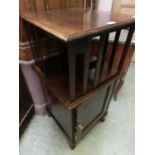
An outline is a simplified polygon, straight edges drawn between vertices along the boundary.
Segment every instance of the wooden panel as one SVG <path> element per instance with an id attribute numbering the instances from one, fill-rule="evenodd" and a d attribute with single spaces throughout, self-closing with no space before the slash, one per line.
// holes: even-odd
<path id="1" fill-rule="evenodd" d="M 55 0 L 57 1 L 52 0 L 46 1 L 48 0 L 21 0 L 19 1 L 20 7 L 20 13 L 32 11 L 43 11 L 47 9 L 47 4 L 49 8 L 49 9 L 58 8 L 62 8 L 62 4 L 61 0 Z M 26 35 L 25 30 L 24 24 L 21 18 L 20 19 L 20 23 L 19 27 L 20 31 L 19 36 L 20 41 L 23 42 L 28 40 Z"/>
<path id="2" fill-rule="evenodd" d="M 84 129 L 91 121 L 93 121 L 94 118 L 101 113 L 102 108 L 104 101 L 106 93 L 106 88 L 103 88 L 103 89 L 97 92 L 96 93 L 95 95 L 91 97 L 80 106 L 78 107 L 77 112 L 77 122 L 81 124 L 81 127 L 82 125 Z"/>
<path id="3" fill-rule="evenodd" d="M 64 4 L 65 9 L 66 8 L 70 8 L 71 6 L 71 0 L 66 0 L 68 1 L 64 0 L 63 2 Z"/>
<path id="4" fill-rule="evenodd" d="M 106 41 L 106 34 L 102 34 L 100 38 L 99 45 L 98 54 L 96 67 L 94 79 L 94 87 L 95 89 L 98 84 L 99 80 L 99 75 L 101 66 L 102 58 L 105 56 L 103 56 L 106 51 L 105 52 L 105 48 L 106 44 L 105 45 Z"/>
<path id="5" fill-rule="evenodd" d="M 121 11 L 121 6 L 120 8 L 121 0 L 113 0 L 113 3 L 112 12 L 120 13 Z"/>
<path id="6" fill-rule="evenodd" d="M 121 13 L 133 15 L 135 14 L 135 9 L 126 7 L 125 8 L 121 8 Z"/>
<path id="7" fill-rule="evenodd" d="M 79 6 L 79 8 L 84 6 L 84 0 L 71 0 L 71 8 L 78 8 Z"/>
<path id="8" fill-rule="evenodd" d="M 73 124 L 72 119 L 72 111 L 71 111 L 64 107 L 64 105 L 57 100 L 50 92 L 48 89 L 47 92 L 49 92 L 49 96 L 48 94 L 49 100 L 50 102 L 48 104 L 48 108 L 52 114 L 53 116 L 59 124 L 60 127 L 63 128 L 64 131 L 71 140 L 73 137 L 73 130 L 72 126 L 73 128 L 72 124 L 73 126 L 72 122 Z"/>
<path id="9" fill-rule="evenodd" d="M 29 11 L 29 7 L 28 4 L 29 0 L 25 1 L 27 0 L 19 0 L 19 7 L 20 5 L 19 9 L 20 13 L 23 12 L 28 12 Z"/>
<path id="10" fill-rule="evenodd" d="M 122 13 L 132 15 L 136 14 L 135 13 L 135 0 L 114 0 L 113 2 L 113 6 L 112 10 L 113 12 Z"/>
<path id="11" fill-rule="evenodd" d="M 86 0 L 63 0 L 64 7 L 67 8 L 80 8 L 84 7 L 84 1 Z"/>
<path id="12" fill-rule="evenodd" d="M 58 9 L 62 9 L 63 7 L 63 5 L 62 0 L 46 0 L 48 8 L 48 10 Z"/>
<path id="13" fill-rule="evenodd" d="M 36 10 L 39 11 L 45 11 L 46 9 L 46 1 L 44 0 L 35 0 Z"/>
<path id="14" fill-rule="evenodd" d="M 123 4 L 134 5 L 135 4 L 135 0 L 121 0 L 121 4 Z"/>
<path id="15" fill-rule="evenodd" d="M 95 95 L 91 97 L 87 100 L 84 102 L 83 102 L 81 106 L 77 107 L 77 119 L 76 136 L 76 140 L 78 141 L 85 133 L 85 131 L 89 130 L 96 119 L 103 117 L 105 117 L 113 94 L 115 86 L 116 86 L 116 81 L 115 81 L 108 85 L 100 90 L 101 91 L 97 91 Z"/>
<path id="16" fill-rule="evenodd" d="M 135 8 L 135 5 L 133 4 L 121 4 L 122 9 L 123 7 L 126 8 Z"/>
<path id="17" fill-rule="evenodd" d="M 20 0 L 20 11 L 23 12 L 35 11 L 36 9 L 36 5 L 35 0 Z"/>

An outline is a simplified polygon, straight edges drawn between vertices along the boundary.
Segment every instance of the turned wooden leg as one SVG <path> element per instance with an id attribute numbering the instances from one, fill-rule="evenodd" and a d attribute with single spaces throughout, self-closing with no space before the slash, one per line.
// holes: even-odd
<path id="1" fill-rule="evenodd" d="M 114 100 L 117 101 L 117 97 L 119 92 L 121 88 L 124 83 L 124 79 L 123 78 L 121 79 L 120 80 L 116 89 L 114 93 Z"/>
<path id="2" fill-rule="evenodd" d="M 106 121 L 105 120 L 105 117 L 103 117 L 99 120 L 102 122 Z"/>
<path id="3" fill-rule="evenodd" d="M 69 145 L 72 150 L 75 148 L 76 144 L 76 143 L 72 141 L 72 143 L 71 141 Z"/>
<path id="4" fill-rule="evenodd" d="M 104 122 L 105 120 L 106 115 L 107 117 L 108 112 L 106 112 L 100 119 L 101 122 Z"/>

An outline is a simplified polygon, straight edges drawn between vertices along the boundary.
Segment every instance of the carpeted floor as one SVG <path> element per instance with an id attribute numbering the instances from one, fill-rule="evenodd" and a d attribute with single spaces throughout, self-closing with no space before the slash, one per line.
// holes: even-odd
<path id="1" fill-rule="evenodd" d="M 133 62 L 130 66 L 128 73 L 126 77 L 125 83 L 120 92 L 118 98 L 118 102 L 112 101 L 109 110 L 109 112 L 104 123 L 99 122 L 77 145 L 73 151 L 69 148 L 67 140 L 65 136 L 51 117 L 46 116 L 44 117 L 35 115 L 29 125 L 20 139 L 20 155 L 134 155 L 134 128 L 135 100 L 135 78 L 134 80 L 135 72 L 135 67 Z"/>

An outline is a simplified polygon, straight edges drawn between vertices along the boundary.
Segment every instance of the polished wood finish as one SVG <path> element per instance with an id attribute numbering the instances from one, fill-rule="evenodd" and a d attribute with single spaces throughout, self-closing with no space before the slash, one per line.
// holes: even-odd
<path id="1" fill-rule="evenodd" d="M 108 67 L 109 72 L 111 72 L 114 61 L 114 60 L 116 53 L 116 49 L 118 45 L 119 38 L 121 31 L 122 30 L 118 30 L 116 33 L 116 34 L 113 45 L 111 54 L 110 59 L 111 60 Z"/>
<path id="2" fill-rule="evenodd" d="M 133 57 L 135 49 L 135 45 L 133 44 L 131 44 L 128 50 L 126 58 L 125 58 L 121 72 L 122 75 L 120 79 L 114 94 L 114 99 L 117 100 L 117 97 L 122 86 L 123 86 L 125 77 Z M 124 44 L 123 42 L 119 42 L 116 49 L 115 53 L 115 57 L 113 61 L 114 64 L 118 64 L 121 58 L 122 52 L 123 52 Z M 110 57 L 112 56 L 112 49 L 114 45 L 115 44 L 111 41 L 112 42 L 107 43 L 107 51 L 106 56 L 103 56 L 103 60 L 102 61 L 105 59 L 107 60 L 105 61 L 110 61 Z M 99 41 L 100 40 L 93 40 L 93 45 L 92 47 L 93 55 L 97 56 L 98 52 L 97 47 L 98 49 Z M 104 67 L 103 65 L 102 63 L 102 67 Z"/>
<path id="3" fill-rule="evenodd" d="M 84 52 L 83 50 L 84 54 L 84 63 L 83 61 L 84 66 L 83 73 L 84 71 L 83 78 L 83 94 L 85 94 L 88 90 L 88 84 L 89 70 L 89 62 L 91 50 L 91 38 L 85 39 L 86 42 L 82 43 L 86 45 L 85 47 L 84 45 Z"/>
<path id="4" fill-rule="evenodd" d="M 58 99 L 59 97 L 59 101 L 63 103 L 65 107 L 71 110 L 72 109 L 73 109 L 83 103 L 81 102 L 87 100 L 87 95 L 88 97 L 92 95 L 93 95 L 103 87 L 105 87 L 110 81 L 119 79 L 119 76 L 120 75 L 109 78 L 105 76 L 104 75 L 105 72 L 102 73 L 102 75 L 100 75 L 100 81 L 105 82 L 101 85 L 100 85 L 94 89 L 93 88 L 93 82 L 89 80 L 89 84 L 88 87 L 89 93 L 85 94 L 85 97 L 82 96 L 84 96 L 82 90 L 82 81 L 80 77 L 82 77 L 80 72 L 77 72 L 78 76 L 77 77 L 76 87 L 77 86 L 75 97 L 76 95 L 76 98 L 73 102 L 71 97 L 70 99 L 69 86 L 68 72 L 67 68 L 61 67 L 64 66 L 63 59 L 64 56 L 62 56 L 58 55 L 57 58 L 58 56 L 60 60 L 55 63 L 60 63 L 56 67 L 55 64 L 50 62 L 54 62 L 54 58 L 56 61 L 56 57 L 49 59 L 50 65 L 45 63 L 45 68 L 49 67 L 48 68 L 48 70 L 46 70 L 46 77 L 44 74 L 36 65 L 33 66 L 35 70 L 39 77 L 41 77 L 44 81 L 44 82 L 49 88 L 56 96 Z"/>
<path id="5" fill-rule="evenodd" d="M 105 53 L 104 48 L 105 50 L 104 46 L 106 46 L 105 41 L 106 43 L 106 34 L 103 34 L 99 37 L 101 37 L 99 44 L 98 58 L 97 61 L 95 73 L 94 83 L 94 87 L 95 89 L 98 84 L 99 80 L 99 74 L 100 72 L 102 59 L 104 54 L 102 53 Z"/>
<path id="6" fill-rule="evenodd" d="M 20 13 L 35 11 L 39 12 L 44 11 L 48 11 L 52 10 L 59 9 L 73 8 L 84 7 L 84 1 L 82 0 L 21 0 L 19 1 L 20 7 L 19 9 Z M 31 47 L 30 49 L 30 44 L 27 37 L 25 27 L 25 23 L 22 18 L 19 18 L 19 35 L 20 45 L 19 43 L 20 52 L 19 54 L 20 60 L 27 60 L 25 61 L 31 60 L 33 59 L 32 54 Z M 46 42 L 45 37 L 46 36 L 42 35 L 40 37 L 39 35 L 39 40 L 40 40 L 44 43 L 45 47 L 45 48 L 49 46 L 48 43 L 46 46 Z M 44 50 L 43 50 L 43 54 L 44 52 L 45 51 L 45 55 L 47 50 Z M 53 46 L 51 47 L 48 48 L 52 50 Z"/>
<path id="7" fill-rule="evenodd" d="M 65 41 L 71 40 L 86 36 L 98 34 L 100 32 L 109 28 L 111 28 L 114 26 L 120 26 L 127 23 L 133 22 L 134 20 L 131 16 L 125 15 L 106 12 L 91 10 L 93 9 L 68 9 L 64 10 L 59 10 L 44 12 L 37 12 L 21 13 L 20 16 L 25 20 L 40 28 L 53 35 Z M 112 22 L 111 21 L 117 22 L 114 24 L 108 24 L 108 22 Z"/>
<path id="8" fill-rule="evenodd" d="M 27 31 L 30 35 L 34 44 L 32 47 L 33 55 L 36 63 L 33 67 L 37 74 L 46 86 L 46 91 L 52 99 L 48 100 L 48 108 L 52 114 L 52 115 L 58 124 L 62 129 L 71 142 L 72 149 L 78 141 L 100 120 L 104 120 L 105 116 L 106 116 L 111 99 L 115 91 L 118 81 L 122 76 L 121 72 L 128 54 L 128 51 L 134 29 L 134 19 L 128 16 L 122 15 L 111 14 L 103 12 L 99 12 L 86 9 L 87 10 L 79 9 L 68 9 L 66 10 L 58 10 L 54 11 L 35 13 L 37 12 L 26 13 L 21 16 L 24 20 L 29 22 L 27 29 Z M 43 30 L 47 36 L 55 37 L 60 39 L 60 43 L 64 46 L 62 52 L 52 57 L 44 58 L 38 41 L 38 28 Z M 128 29 L 129 31 L 125 44 L 117 64 L 115 63 L 117 54 L 117 50 L 120 33 L 124 29 Z M 112 31 L 116 33 L 113 45 L 109 52 L 108 47 L 109 35 Z M 96 51 L 93 51 L 93 41 L 95 36 L 99 36 L 99 40 L 97 46 Z M 107 23 L 114 18 L 117 23 L 108 25 Z M 85 17 L 92 17 L 91 20 L 84 18 Z"/>

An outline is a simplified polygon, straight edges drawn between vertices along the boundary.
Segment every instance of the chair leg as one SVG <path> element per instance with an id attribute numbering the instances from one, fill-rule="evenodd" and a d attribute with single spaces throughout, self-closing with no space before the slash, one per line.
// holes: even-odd
<path id="1" fill-rule="evenodd" d="M 116 89 L 114 93 L 114 100 L 117 101 L 117 97 L 120 90 L 124 83 L 124 78 L 121 78 Z"/>

